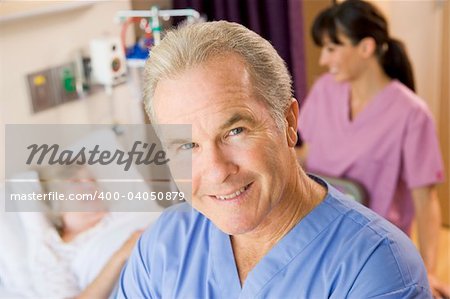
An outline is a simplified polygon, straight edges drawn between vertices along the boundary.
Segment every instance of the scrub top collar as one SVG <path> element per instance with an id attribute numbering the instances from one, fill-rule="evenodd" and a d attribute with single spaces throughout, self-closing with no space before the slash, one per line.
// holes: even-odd
<path id="1" fill-rule="evenodd" d="M 253 297 L 263 290 L 265 286 L 297 256 L 337 218 L 342 214 L 338 213 L 330 213 L 330 205 L 328 202 L 331 197 L 339 196 L 337 190 L 320 178 L 310 175 L 310 177 L 320 184 L 327 187 L 327 194 L 323 201 L 319 204 L 308 214 L 271 249 L 258 263 L 249 273 L 242 288 L 240 282 L 229 235 L 224 233 L 214 225 L 211 226 L 210 235 L 211 242 L 212 270 L 214 278 L 217 282 L 221 289 L 221 294 L 226 294 L 230 298 L 248 298 Z"/>

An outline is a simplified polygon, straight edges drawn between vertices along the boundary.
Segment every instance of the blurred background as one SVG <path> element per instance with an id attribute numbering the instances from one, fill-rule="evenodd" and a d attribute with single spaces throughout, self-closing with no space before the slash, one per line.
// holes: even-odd
<path id="1" fill-rule="evenodd" d="M 172 18 L 160 16 L 156 25 L 150 17 L 127 18 L 123 11 L 136 10 L 150 11 L 153 6 L 160 10 L 192 8 L 199 12 L 203 20 L 215 20 L 224 19 L 241 23 L 270 40 L 288 64 L 294 77 L 295 95 L 301 101 L 316 78 L 325 71 L 318 66 L 320 49 L 314 46 L 309 34 L 309 29 L 314 18 L 319 11 L 330 4 L 332 0 L 262 0 L 258 1 L 220 0 L 160 0 L 74 1 L 42 1 L 0 0 L 0 122 L 4 129 L 4 124 L 111 124 L 116 131 L 120 124 L 142 124 L 148 122 L 141 101 L 141 77 L 143 60 L 147 56 L 146 48 L 159 39 L 157 35 L 186 17 Z M 439 186 L 439 196 L 442 206 L 444 225 L 450 227 L 450 173 L 450 106 L 449 102 L 450 38 L 450 2 L 446 0 L 382 0 L 374 1 L 385 13 L 391 25 L 391 34 L 405 42 L 413 63 L 418 95 L 427 101 L 435 119 L 447 173 L 445 183 Z M 3 128 L 0 132 L 0 165 L 5 165 L 5 132 Z M 449 240 L 448 231 L 444 238 L 443 254 L 448 254 Z M 4 166 L 0 172 L 3 183 L 5 178 Z M 450 281 L 447 271 L 445 281 Z"/>

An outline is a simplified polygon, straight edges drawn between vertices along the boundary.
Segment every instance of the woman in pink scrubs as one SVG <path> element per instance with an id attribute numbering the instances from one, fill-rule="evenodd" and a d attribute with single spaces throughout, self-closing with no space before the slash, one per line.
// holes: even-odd
<path id="1" fill-rule="evenodd" d="M 377 8 L 367 2 L 356 0 L 348 0 L 322 11 L 315 20 L 312 30 L 313 41 L 322 48 L 319 64 L 328 67 L 328 73 L 319 78 L 312 88 L 301 109 L 298 127 L 304 143 L 300 151 L 301 158 L 309 172 L 353 180 L 363 185 L 368 193 L 368 206 L 395 224 L 406 233 L 410 234 L 412 221 L 415 215 L 418 228 L 420 251 L 427 267 L 430 283 L 435 294 L 443 293 L 450 297 L 450 291 L 436 279 L 434 275 L 441 215 L 435 184 L 442 182 L 444 170 L 434 123 L 425 102 L 414 93 L 414 80 L 411 65 L 403 44 L 389 35 L 386 19 Z"/>

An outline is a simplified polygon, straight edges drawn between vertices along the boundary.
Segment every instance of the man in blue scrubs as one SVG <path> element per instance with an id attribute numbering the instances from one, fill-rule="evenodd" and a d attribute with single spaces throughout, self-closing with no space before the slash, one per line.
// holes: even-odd
<path id="1" fill-rule="evenodd" d="M 192 180 L 189 203 L 174 206 L 164 212 L 157 223 L 141 237 L 121 275 L 118 298 L 407 298 L 431 298 L 425 269 L 418 253 L 407 237 L 392 225 L 364 207 L 350 200 L 319 178 L 306 175 L 297 162 L 295 152 L 298 105 L 292 94 L 291 80 L 284 63 L 268 41 L 240 25 L 221 21 L 186 26 L 168 33 L 160 45 L 154 48 L 146 68 L 147 75 L 145 105 L 154 124 L 192 124 L 192 138 L 161 139 L 173 156 L 188 154 L 192 156 Z"/>

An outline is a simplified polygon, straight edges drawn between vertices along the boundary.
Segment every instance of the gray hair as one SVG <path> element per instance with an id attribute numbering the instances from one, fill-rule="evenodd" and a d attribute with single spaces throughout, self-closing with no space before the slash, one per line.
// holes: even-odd
<path id="1" fill-rule="evenodd" d="M 37 169 L 41 183 L 43 193 L 55 191 L 59 193 L 65 193 L 68 185 L 72 184 L 71 179 L 90 179 L 93 175 L 88 167 L 84 165 L 72 164 L 68 165 L 55 165 L 42 167 Z M 42 201 L 47 205 L 43 208 L 45 213 L 48 218 L 58 230 L 63 228 L 62 212 L 67 212 L 71 210 L 66 208 L 70 206 L 70 201 L 52 200 Z M 83 171 L 87 172 L 81 177 L 77 177 Z M 65 208 L 64 206 L 68 204 Z"/>
<path id="2" fill-rule="evenodd" d="M 224 21 L 217 21 L 180 26 L 180 27 L 167 33 L 160 44 L 152 49 L 144 71 L 145 80 L 144 97 L 144 105 L 152 122 L 155 118 L 152 100 L 158 81 L 165 79 L 172 78 L 191 68 L 199 65 L 211 59 L 235 52 L 243 58 L 249 71 L 254 89 L 263 99 L 270 109 L 271 113 L 279 128 L 285 127 L 284 114 L 289 106 L 292 95 L 292 81 L 286 66 L 284 62 L 270 43 L 254 32 L 241 25 Z"/>

